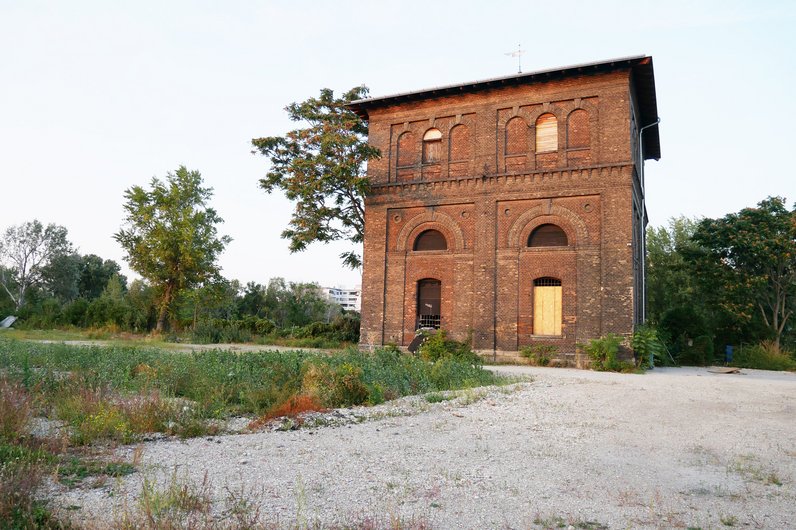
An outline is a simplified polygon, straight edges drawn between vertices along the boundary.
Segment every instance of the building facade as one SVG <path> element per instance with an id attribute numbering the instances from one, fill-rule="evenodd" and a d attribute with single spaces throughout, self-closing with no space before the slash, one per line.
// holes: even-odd
<path id="1" fill-rule="evenodd" d="M 658 127 L 645 127 L 658 121 L 652 57 L 639 56 L 352 102 L 352 109 L 369 121 L 369 142 L 381 151 L 382 157 L 369 163 L 368 175 L 373 187 L 366 199 L 361 344 L 369 347 L 391 343 L 407 346 L 421 327 L 442 328 L 459 341 L 471 338 L 474 349 L 485 353 L 510 356 L 528 344 L 552 344 L 564 355 L 574 353 L 576 344 L 608 333 L 629 334 L 643 318 L 645 209 L 642 160 L 660 157 Z"/>

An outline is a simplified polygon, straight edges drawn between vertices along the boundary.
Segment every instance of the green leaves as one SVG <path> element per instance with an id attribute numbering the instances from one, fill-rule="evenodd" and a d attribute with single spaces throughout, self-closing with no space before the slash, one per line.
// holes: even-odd
<path id="1" fill-rule="evenodd" d="M 153 284 L 161 293 L 160 312 L 157 329 L 162 331 L 167 311 L 172 301 L 182 289 L 188 289 L 219 278 L 219 268 L 216 262 L 217 257 L 231 240 L 228 236 L 218 236 L 216 225 L 224 221 L 206 204 L 212 196 L 212 189 L 203 187 L 201 175 L 198 171 L 189 171 L 182 165 L 175 173 L 168 173 L 165 182 L 153 177 L 149 191 L 137 185 L 125 191 L 124 207 L 126 214 L 123 228 L 113 236 L 124 248 L 127 260 L 132 268 Z"/>
<path id="2" fill-rule="evenodd" d="M 722 303 L 745 321 L 750 321 L 757 316 L 761 317 L 777 347 L 796 306 L 796 212 L 787 210 L 784 197 L 769 197 L 754 208 L 746 208 L 737 213 L 730 214 L 721 219 L 705 219 L 699 225 L 694 235 L 694 241 L 704 248 L 704 252 L 695 261 L 713 269 L 712 281 L 725 295 Z"/>
<path id="3" fill-rule="evenodd" d="M 288 239 L 291 252 L 303 251 L 310 243 L 348 240 L 356 244 L 363 242 L 364 230 L 364 198 L 370 185 L 364 173 L 367 161 L 381 156 L 379 151 L 367 144 L 368 124 L 345 106 L 349 103 L 367 96 L 367 87 L 354 87 L 337 99 L 330 89 L 322 89 L 319 97 L 288 105 L 286 109 L 291 120 L 304 123 L 305 127 L 288 132 L 283 137 L 277 136 L 252 139 L 254 151 L 269 158 L 271 167 L 259 184 L 268 194 L 279 189 L 290 200 L 296 203 L 290 223 L 282 233 L 283 239 Z M 354 250 L 341 254 L 344 264 L 353 268 L 361 266 L 361 259 Z"/>

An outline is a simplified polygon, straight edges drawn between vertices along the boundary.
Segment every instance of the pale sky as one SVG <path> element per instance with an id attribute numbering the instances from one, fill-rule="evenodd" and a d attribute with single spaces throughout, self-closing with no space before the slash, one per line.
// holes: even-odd
<path id="1" fill-rule="evenodd" d="M 325 86 L 339 92 L 363 83 L 377 96 L 516 73 L 516 60 L 504 55 L 523 45 L 523 72 L 647 53 L 653 57 L 659 110 L 662 160 L 647 162 L 647 205 L 651 223 L 656 226 L 677 215 L 719 217 L 776 194 L 796 200 L 796 175 L 790 162 L 796 138 L 796 1 L 676 1 L 522 1 L 512 2 L 358 1 L 69 1 L 0 0 L 0 229 L 36 218 L 65 226 L 78 251 L 116 260 L 128 271 L 120 246 L 111 238 L 123 222 L 123 191 L 184 166 L 201 172 L 207 185 L 215 189 L 212 205 L 226 221 L 219 230 L 234 239 L 220 259 L 226 278 L 264 283 L 272 277 L 350 287 L 361 282 L 359 272 L 345 269 L 337 257 L 348 245 L 317 245 L 293 255 L 279 235 L 288 222 L 293 206 L 280 195 L 266 195 L 257 185 L 267 169 L 267 159 L 251 154 L 251 138 L 282 134 L 293 127 L 283 109 L 287 104 L 314 96 Z"/>

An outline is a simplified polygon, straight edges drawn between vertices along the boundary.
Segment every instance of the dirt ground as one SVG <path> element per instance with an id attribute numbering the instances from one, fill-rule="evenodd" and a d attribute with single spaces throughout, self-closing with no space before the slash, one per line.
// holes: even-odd
<path id="1" fill-rule="evenodd" d="M 502 373 L 532 375 L 535 380 L 512 388 L 469 391 L 462 399 L 431 404 L 426 398 L 412 398 L 413 415 L 393 415 L 389 403 L 373 409 L 372 419 L 361 423 L 284 432 L 271 431 L 182 441 L 164 440 L 119 449 L 120 456 L 142 455 L 141 471 L 100 488 L 65 491 L 55 500 L 81 519 L 110 524 L 121 513 L 137 506 L 143 480 L 166 482 L 176 479 L 200 484 L 206 479 L 218 518 L 231 517 L 231 492 L 259 507 L 263 520 L 290 527 L 376 521 L 388 526 L 392 520 L 438 528 L 795 528 L 796 516 L 796 374 L 745 370 L 739 375 L 716 375 L 702 368 L 658 368 L 642 376 L 563 369 L 502 366 L 491 368 Z"/>

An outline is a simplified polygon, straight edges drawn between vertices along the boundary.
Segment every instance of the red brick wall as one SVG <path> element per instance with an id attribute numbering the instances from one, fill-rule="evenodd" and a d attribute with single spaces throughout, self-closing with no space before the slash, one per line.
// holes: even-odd
<path id="1" fill-rule="evenodd" d="M 432 277 L 442 282 L 442 326 L 455 338 L 464 339 L 472 329 L 475 349 L 508 352 L 536 342 L 555 343 L 563 352 L 573 351 L 576 343 L 610 332 L 632 332 L 634 291 L 632 235 L 633 173 L 630 143 L 629 74 L 619 72 L 424 100 L 370 111 L 370 142 L 382 151 L 382 158 L 371 162 L 367 171 L 375 187 L 366 201 L 366 228 L 363 278 L 362 343 L 368 346 L 394 342 L 405 346 L 415 334 L 417 281 Z M 559 338 L 533 336 L 533 279 L 545 276 L 562 280 L 562 334 Z M 555 115 L 558 125 L 558 150 L 550 153 L 535 153 L 535 122 L 545 112 Z M 544 223 L 558 224 L 567 234 L 568 247 L 527 248 L 528 237 L 532 229 Z M 437 165 L 423 164 L 419 152 L 424 132 L 433 127 L 442 131 L 442 159 Z M 429 227 L 441 231 L 449 242 L 447 251 L 412 252 L 414 238 Z M 412 153 L 411 160 L 396 157 L 399 151 Z M 415 146 L 405 145 L 405 139 L 410 132 Z"/>

